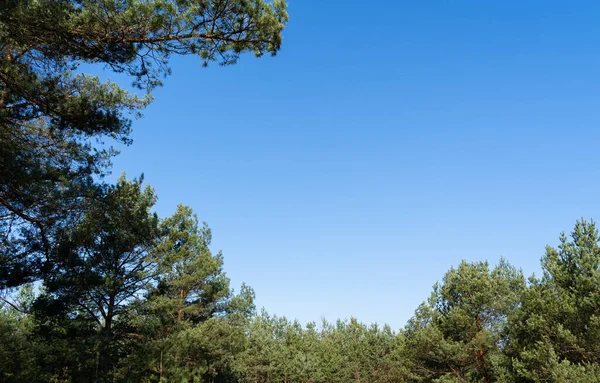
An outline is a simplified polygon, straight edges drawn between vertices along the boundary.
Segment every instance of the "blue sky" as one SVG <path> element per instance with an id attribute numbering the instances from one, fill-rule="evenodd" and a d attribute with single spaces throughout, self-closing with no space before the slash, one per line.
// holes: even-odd
<path id="1" fill-rule="evenodd" d="M 546 244 L 556 245 L 560 231 L 570 231 L 576 219 L 599 217 L 600 162 L 597 152 L 600 135 L 600 6 L 599 2 L 531 1 L 327 1 L 289 0 L 290 22 L 284 33 L 284 46 L 276 58 L 244 57 L 236 66 L 202 68 L 196 57 L 176 58 L 172 63 L 173 73 L 155 93 L 155 101 L 134 124 L 134 144 L 115 159 L 114 176 L 125 170 L 130 177 L 143 173 L 159 194 L 158 212 L 164 216 L 171 214 L 179 202 L 189 205 L 213 228 L 214 250 L 223 249 L 226 270 L 236 287 L 244 281 L 256 290 L 258 307 L 302 321 L 355 317 L 364 322 L 390 323 L 395 329 L 402 327 L 444 272 L 462 259 L 496 261 L 503 256 L 529 274 L 539 271 L 539 260 Z"/>

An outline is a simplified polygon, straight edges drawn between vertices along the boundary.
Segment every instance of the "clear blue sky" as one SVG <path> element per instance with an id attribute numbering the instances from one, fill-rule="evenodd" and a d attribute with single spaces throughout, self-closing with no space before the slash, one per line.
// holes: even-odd
<path id="1" fill-rule="evenodd" d="M 213 229 L 213 247 L 224 251 L 225 269 L 236 287 L 244 280 L 257 291 L 257 307 L 303 321 L 355 317 L 364 322 L 388 323 L 400 329 L 448 268 L 464 259 L 497 261 L 502 255 L 527 273 L 538 272 L 545 244 L 556 245 L 560 231 L 569 231 L 578 217 L 599 218 L 600 157 L 598 153 L 600 134 L 600 4 L 596 1 L 325 1 L 289 0 L 290 22 L 284 33 L 284 47 L 275 59 L 246 57 L 235 66 L 200 68 L 199 60 L 190 57 L 173 61 L 173 74 L 155 94 L 155 101 L 134 125 L 134 143 L 115 160 L 114 175 L 126 170 L 129 177 L 143 173 L 159 194 L 158 212 L 164 216 L 171 214 L 178 203 L 190 204 Z"/>

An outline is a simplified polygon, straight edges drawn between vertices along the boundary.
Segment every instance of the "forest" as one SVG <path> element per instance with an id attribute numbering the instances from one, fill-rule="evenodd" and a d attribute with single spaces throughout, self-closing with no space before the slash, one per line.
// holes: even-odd
<path id="1" fill-rule="evenodd" d="M 204 66 L 214 63 L 228 66 L 247 56 L 276 55 L 282 44 L 282 34 L 288 20 L 287 4 L 281 0 L 3 0 L 0 5 L 0 382 L 235 382 L 246 383 L 555 382 L 600 382 L 600 235 L 594 221 L 578 220 L 569 234 L 560 234 L 557 247 L 548 246 L 541 260 L 542 275 L 529 277 L 503 259 L 496 266 L 485 262 L 462 262 L 446 271 L 403 328 L 365 324 L 354 318 L 305 324 L 255 308 L 253 289 L 245 284 L 235 292 L 224 270 L 224 255 L 211 247 L 212 231 L 189 206 L 179 205 L 172 216 L 160 217 L 154 210 L 158 195 L 143 176 L 129 177 L 123 173 L 115 183 L 107 182 L 116 145 L 130 146 L 132 126 L 170 73 L 169 63 L 173 56 L 196 55 Z M 86 72 L 92 64 L 131 80 L 133 86 L 118 84 Z"/>

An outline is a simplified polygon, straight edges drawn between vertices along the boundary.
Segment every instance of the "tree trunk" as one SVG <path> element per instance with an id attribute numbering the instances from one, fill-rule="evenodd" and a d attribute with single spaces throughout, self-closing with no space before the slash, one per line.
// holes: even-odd
<path id="1" fill-rule="evenodd" d="M 159 372 L 159 379 L 162 380 L 163 374 L 163 354 L 162 349 L 160 355 Z"/>
<path id="2" fill-rule="evenodd" d="M 112 358 L 111 354 L 112 338 L 112 321 L 114 316 L 115 302 L 115 296 L 110 296 L 106 312 L 106 316 L 104 326 L 101 332 L 100 357 L 99 369 L 100 381 L 109 381 L 109 373 L 112 369 Z"/>
<path id="3" fill-rule="evenodd" d="M 180 300 L 178 309 L 178 313 L 177 318 L 178 322 L 182 321 L 183 317 L 183 305 L 184 301 L 185 291 L 183 286 L 181 286 L 180 291 Z"/>

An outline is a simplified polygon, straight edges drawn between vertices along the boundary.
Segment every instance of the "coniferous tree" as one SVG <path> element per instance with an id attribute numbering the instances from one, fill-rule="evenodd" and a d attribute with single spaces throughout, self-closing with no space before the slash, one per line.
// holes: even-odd
<path id="1" fill-rule="evenodd" d="M 197 217 L 190 208 L 179 205 L 174 215 L 163 221 L 162 226 L 165 233 L 163 241 L 153 252 L 160 269 L 158 277 L 158 286 L 155 295 L 156 303 L 162 305 L 164 310 L 170 312 L 173 319 L 178 322 L 187 321 L 198 323 L 212 317 L 215 313 L 224 311 L 226 300 L 230 298 L 229 281 L 222 270 L 223 258 L 221 253 L 213 255 L 209 248 L 211 240 L 211 232 L 205 222 L 200 228 Z"/>
<path id="2" fill-rule="evenodd" d="M 12 297 L 0 297 L 0 381 L 5 382 L 16 382 L 35 381 L 38 376 L 38 370 L 36 362 L 36 349 L 38 348 L 31 336 L 33 325 L 32 317 L 28 314 L 35 296 L 33 285 L 25 285 Z"/>
<path id="3" fill-rule="evenodd" d="M 210 249 L 211 232 L 206 224 L 200 226 L 196 214 L 188 207 L 180 205 L 172 216 L 162 221 L 160 225 L 160 240 L 152 250 L 150 257 L 155 263 L 156 272 L 144 300 L 133 306 L 127 321 L 130 331 L 138 335 L 144 342 L 132 342 L 130 355 L 121 365 L 121 374 L 135 380 L 145 377 L 150 380 L 170 379 L 177 381 L 200 379 L 218 380 L 229 375 L 234 375 L 237 364 L 236 355 L 243 350 L 245 343 L 244 329 L 247 321 L 254 311 L 254 291 L 243 284 L 239 295 L 234 293 L 223 270 L 223 257 L 221 253 L 213 254 Z"/>
<path id="4" fill-rule="evenodd" d="M 503 348 L 506 341 L 506 329 L 508 316 L 518 307 L 522 291 L 525 287 L 525 280 L 521 273 L 503 260 L 498 266 L 491 270 L 486 262 L 474 263 L 462 262 L 457 269 L 453 268 L 444 276 L 443 283 L 436 285 L 430 299 L 419 307 L 414 317 L 410 320 L 405 332 L 407 357 L 412 365 L 413 373 L 428 382 L 482 382 L 486 383 L 507 381 L 509 378 L 507 370 L 509 361 L 505 357 Z"/>
<path id="5" fill-rule="evenodd" d="M 158 270 L 151 253 L 158 240 L 158 216 L 150 211 L 156 201 L 154 191 L 148 186 L 143 189 L 141 180 L 128 181 L 122 176 L 115 186 L 108 187 L 103 198 L 95 202 L 76 226 L 63 232 L 53 269 L 49 271 L 44 282 L 47 291 L 38 299 L 37 306 L 39 320 L 45 323 L 63 319 L 59 326 L 72 330 L 74 336 L 85 342 L 96 339 L 97 344 L 94 357 L 96 364 L 92 375 L 88 370 L 86 379 L 93 377 L 95 382 L 108 377 L 109 371 L 113 371 L 120 356 L 120 343 L 125 334 L 121 333 L 119 320 L 124 317 L 132 302 L 141 298 Z"/>
<path id="6" fill-rule="evenodd" d="M 95 182 L 110 170 L 110 159 L 117 151 L 101 143 L 106 140 L 130 144 L 131 121 L 151 100 L 151 90 L 161 84 L 162 78 L 170 72 L 168 64 L 172 55 L 198 55 L 203 63 L 216 61 L 231 65 L 245 52 L 252 52 L 258 56 L 266 53 L 275 54 L 280 48 L 282 30 L 287 20 L 286 5 L 282 0 L 266 3 L 262 0 L 157 0 L 153 1 L 91 0 L 7 0 L 0 3 L 0 286 L 15 286 L 38 277 L 50 266 L 48 258 L 61 227 L 72 225 L 85 210 L 90 199 L 97 198 L 101 192 Z M 128 75 L 137 87 L 148 92 L 140 97 L 130 93 L 114 82 L 104 82 L 81 71 L 81 64 L 100 64 L 108 71 Z"/>
<path id="7" fill-rule="evenodd" d="M 541 279 L 530 278 L 530 287 L 523 296 L 520 309 L 511 316 L 509 344 L 509 355 L 513 357 L 515 373 L 519 381 L 532 382 L 596 382 L 600 379 L 600 238 L 595 223 L 581 220 L 576 223 L 570 239 L 562 232 L 558 248 L 548 247 L 542 261 L 543 275 Z"/>

